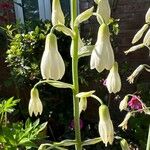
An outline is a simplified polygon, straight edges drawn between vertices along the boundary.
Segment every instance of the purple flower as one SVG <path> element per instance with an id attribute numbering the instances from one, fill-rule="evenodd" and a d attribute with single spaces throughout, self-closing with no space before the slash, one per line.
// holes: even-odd
<path id="1" fill-rule="evenodd" d="M 74 120 L 72 120 L 69 126 L 69 128 L 74 129 Z M 80 128 L 81 130 L 84 126 L 83 120 L 80 119 Z"/>
<path id="2" fill-rule="evenodd" d="M 134 96 L 133 95 L 131 99 L 128 103 L 128 106 L 132 107 L 130 108 L 136 110 L 142 109 L 142 104 L 140 100 L 138 99 L 141 97 Z"/>

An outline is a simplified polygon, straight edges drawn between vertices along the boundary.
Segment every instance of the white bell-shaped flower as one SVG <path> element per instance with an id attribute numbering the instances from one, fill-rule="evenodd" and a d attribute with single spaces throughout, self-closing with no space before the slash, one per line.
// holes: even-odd
<path id="1" fill-rule="evenodd" d="M 109 6 L 109 1 L 107 0 L 101 0 L 97 1 L 98 6 L 97 7 L 97 14 L 101 15 L 101 16 L 103 19 L 106 25 L 107 24 L 109 23 L 109 21 L 111 13 L 110 4 Z M 98 16 L 97 18 L 98 21 L 101 25 L 102 22 L 100 18 Z"/>
<path id="2" fill-rule="evenodd" d="M 118 64 L 116 61 L 110 71 L 110 73 L 109 73 L 107 78 L 106 81 L 106 86 L 110 94 L 111 93 L 116 93 L 120 91 L 121 87 L 121 81 L 120 76 L 118 72 Z"/>
<path id="3" fill-rule="evenodd" d="M 106 147 L 108 143 L 111 144 L 113 143 L 114 137 L 114 130 L 112 122 L 110 116 L 108 107 L 105 105 L 101 105 L 99 108 L 99 114 L 100 118 L 99 125 L 99 133 L 101 138 L 103 142 L 103 144 L 104 142 Z"/>
<path id="4" fill-rule="evenodd" d="M 65 65 L 63 60 L 58 50 L 57 41 L 57 40 L 56 36 L 52 33 L 51 33 L 49 34 L 48 34 L 46 38 L 45 49 L 42 57 L 41 64 L 41 72 L 43 79 L 51 79 L 58 80 L 62 78 L 65 72 Z"/>
<path id="5" fill-rule="evenodd" d="M 99 72 L 101 72 L 105 69 L 110 70 L 114 63 L 114 55 L 112 47 L 110 41 L 110 35 L 108 27 L 106 24 L 102 24 L 99 29 L 97 39 L 97 41 L 91 55 L 90 66 L 91 69 L 95 69 L 94 68 Z"/>
<path id="6" fill-rule="evenodd" d="M 37 116 L 39 112 L 40 116 L 43 110 L 43 106 L 41 101 L 39 97 L 39 93 L 37 89 L 36 88 L 32 88 L 34 89 L 31 89 L 30 95 L 30 99 L 28 108 L 30 116 L 32 116 L 33 112 L 35 115 L 36 116 Z"/>
<path id="7" fill-rule="evenodd" d="M 63 12 L 61 8 L 60 0 L 53 0 L 52 3 L 52 22 L 53 26 L 57 25 L 58 24 L 64 24 L 65 22 L 65 18 Z"/>

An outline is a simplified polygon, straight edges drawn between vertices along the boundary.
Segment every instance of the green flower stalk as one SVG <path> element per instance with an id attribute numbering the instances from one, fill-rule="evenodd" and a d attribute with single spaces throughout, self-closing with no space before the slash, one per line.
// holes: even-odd
<path id="1" fill-rule="evenodd" d="M 107 78 L 106 79 L 106 86 L 110 94 L 111 93 L 116 93 L 120 91 L 121 87 L 121 81 L 120 76 L 118 72 L 118 64 L 116 61 L 111 69 L 109 74 Z"/>
<path id="2" fill-rule="evenodd" d="M 61 8 L 60 0 L 53 0 L 52 3 L 52 22 L 53 26 L 57 25 L 58 24 L 64 24 L 65 22 L 65 18 L 63 12 Z"/>
<path id="3" fill-rule="evenodd" d="M 28 107 L 30 116 L 32 116 L 33 112 L 35 115 L 36 117 L 39 113 L 41 115 L 43 110 L 43 106 L 41 101 L 39 97 L 39 93 L 37 88 L 33 88 L 30 93 L 30 97 L 29 106 Z"/>
<path id="4" fill-rule="evenodd" d="M 57 40 L 56 36 L 52 33 L 51 33 L 47 35 L 45 45 L 45 49 L 42 57 L 41 64 L 41 72 L 43 79 L 51 79 L 58 80 L 62 78 L 65 72 L 65 65 L 63 60 L 58 50 L 57 41 Z"/>
<path id="5" fill-rule="evenodd" d="M 91 69 L 95 69 L 99 72 L 101 72 L 105 69 L 110 70 L 112 67 L 114 63 L 114 55 L 112 47 L 110 41 L 110 36 L 109 29 L 107 25 L 103 23 L 99 28 L 97 39 L 96 43 L 91 55 L 90 66 Z"/>
<path id="6" fill-rule="evenodd" d="M 108 107 L 105 105 L 101 105 L 99 108 L 99 114 L 100 118 L 99 125 L 99 133 L 102 140 L 105 145 L 106 147 L 108 143 L 111 144 L 113 143 L 114 137 L 114 130 L 112 122 L 110 116 Z"/>

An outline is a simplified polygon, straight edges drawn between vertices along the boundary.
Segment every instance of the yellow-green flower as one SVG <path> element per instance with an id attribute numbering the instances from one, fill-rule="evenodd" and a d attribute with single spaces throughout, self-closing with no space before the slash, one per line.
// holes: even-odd
<path id="1" fill-rule="evenodd" d="M 99 114 L 100 118 L 99 125 L 99 133 L 101 138 L 103 142 L 103 144 L 104 142 L 106 147 L 108 143 L 112 144 L 114 139 L 114 130 L 112 122 L 110 116 L 108 107 L 105 105 L 101 105 L 99 108 Z"/>
<path id="2" fill-rule="evenodd" d="M 52 22 L 53 26 L 57 25 L 58 24 L 64 24 L 65 22 L 65 18 L 63 12 L 61 8 L 60 0 L 53 0 L 52 3 Z"/>
<path id="3" fill-rule="evenodd" d="M 51 33 L 49 34 L 48 34 L 46 38 L 45 49 L 42 57 L 41 64 L 41 72 L 43 79 L 51 79 L 58 80 L 62 78 L 65 72 L 65 65 L 63 60 L 58 50 L 57 44 L 57 40 L 56 36 L 52 33 Z"/>
<path id="4" fill-rule="evenodd" d="M 120 91 L 121 87 L 121 81 L 118 71 L 118 64 L 116 61 L 111 69 L 109 74 L 106 80 L 106 86 L 110 94 L 111 93 L 116 93 Z"/>
<path id="5" fill-rule="evenodd" d="M 31 117 L 34 112 L 35 116 L 37 116 L 39 112 L 40 116 L 43 110 L 43 106 L 41 101 L 39 97 L 39 93 L 37 89 L 36 88 L 32 88 L 34 89 L 31 89 L 30 96 L 29 107 L 28 105 L 29 113 L 29 114 Z"/>
<path id="6" fill-rule="evenodd" d="M 90 66 L 91 69 L 95 69 L 99 72 L 101 72 L 105 69 L 110 70 L 114 63 L 114 55 L 112 47 L 110 41 L 110 35 L 108 27 L 106 24 L 102 24 L 99 29 L 97 39 L 97 41 L 91 55 Z"/>
<path id="7" fill-rule="evenodd" d="M 121 145 L 122 150 L 130 150 L 129 146 L 126 140 L 124 139 L 123 138 L 120 142 L 120 147 Z"/>

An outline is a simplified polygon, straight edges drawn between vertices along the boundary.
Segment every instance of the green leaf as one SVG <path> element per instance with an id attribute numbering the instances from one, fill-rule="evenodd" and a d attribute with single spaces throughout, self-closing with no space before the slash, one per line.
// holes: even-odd
<path id="1" fill-rule="evenodd" d="M 90 139 L 83 141 L 82 146 L 89 145 L 93 145 L 102 141 L 100 137 L 96 137 L 98 138 Z"/>
<path id="2" fill-rule="evenodd" d="M 68 88 L 73 89 L 73 85 L 71 84 L 66 83 L 64 82 L 52 80 L 46 80 L 42 81 L 39 81 L 35 86 L 36 89 L 36 86 L 43 83 L 47 83 L 51 85 L 52 86 L 59 88 Z"/>

